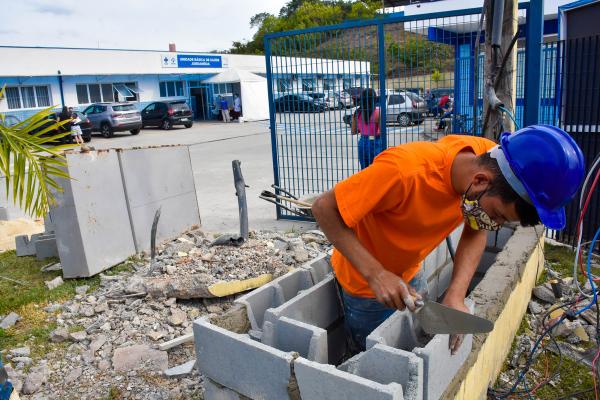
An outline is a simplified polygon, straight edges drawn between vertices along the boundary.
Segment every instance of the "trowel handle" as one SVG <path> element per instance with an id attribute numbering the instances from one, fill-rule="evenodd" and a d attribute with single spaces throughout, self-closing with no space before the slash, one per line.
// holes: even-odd
<path id="1" fill-rule="evenodd" d="M 416 299 L 415 302 L 414 301 L 416 307 L 419 308 L 424 306 L 424 301 L 420 299 Z"/>

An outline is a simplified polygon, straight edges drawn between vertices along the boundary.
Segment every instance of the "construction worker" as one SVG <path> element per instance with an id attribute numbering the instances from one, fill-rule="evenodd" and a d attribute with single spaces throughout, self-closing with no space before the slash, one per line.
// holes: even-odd
<path id="1" fill-rule="evenodd" d="M 443 299 L 443 304 L 461 311 L 469 312 L 464 302 L 468 287 L 484 251 L 488 230 L 497 230 L 504 222 L 517 221 L 524 226 L 534 226 L 541 222 L 551 229 L 562 229 L 565 225 L 565 206 L 578 191 L 584 175 L 584 162 L 581 150 L 567 133 L 555 127 L 535 124 L 513 134 L 503 133 L 499 145 L 485 138 L 462 135 L 449 135 L 436 142 L 415 142 L 388 149 L 380 154 L 370 166 L 341 182 L 314 202 L 312 211 L 321 228 L 335 248 L 331 261 L 339 285 L 344 308 L 346 329 L 355 351 L 365 349 L 365 337 L 397 309 L 415 309 L 414 300 L 426 286 L 420 270 L 420 263 L 441 241 L 463 223 L 464 228 L 456 250 L 452 279 Z M 462 336 L 455 335 L 450 338 L 450 350 L 454 353 L 461 344 Z"/>

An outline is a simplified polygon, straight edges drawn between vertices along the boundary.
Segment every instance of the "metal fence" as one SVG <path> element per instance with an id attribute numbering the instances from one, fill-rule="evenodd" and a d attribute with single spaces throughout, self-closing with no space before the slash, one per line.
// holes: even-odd
<path id="1" fill-rule="evenodd" d="M 543 44 L 544 56 L 549 60 L 542 76 L 541 122 L 557 125 L 569 133 L 582 149 L 588 170 L 594 161 L 600 154 L 600 78 L 598 74 L 600 67 L 600 36 L 591 36 Z M 565 230 L 558 232 L 549 232 L 552 237 L 564 243 L 574 244 L 577 228 L 576 226 L 580 211 L 578 197 L 567 206 L 567 225 Z M 583 233 L 583 242 L 591 240 L 600 223 L 600 196 L 596 190 L 590 201 L 586 216 Z"/>
<path id="2" fill-rule="evenodd" d="M 474 120 L 481 117 L 482 105 L 483 57 L 481 51 L 485 39 L 481 31 L 481 8 L 414 16 L 388 15 L 373 20 L 348 22 L 339 25 L 272 34 L 265 36 L 265 45 L 270 108 L 270 121 L 275 185 L 299 197 L 309 196 L 331 189 L 336 183 L 360 170 L 356 136 L 351 134 L 350 124 L 359 93 L 364 88 L 375 89 L 383 121 L 380 135 L 383 148 L 413 141 L 434 140 L 449 132 L 479 134 L 474 128 Z M 532 105 L 534 96 L 525 95 L 526 90 L 535 93 L 536 85 L 526 81 L 525 72 L 531 63 L 541 63 L 540 40 L 530 42 L 527 37 L 538 29 L 541 38 L 542 10 L 523 2 L 519 7 L 519 19 L 527 22 L 522 31 L 518 61 L 518 100 L 514 111 L 522 122 L 527 111 L 537 115 L 539 104 Z M 439 113 L 438 101 L 442 95 L 454 95 L 454 115 L 442 132 L 438 131 Z M 277 218 L 304 219 L 278 206 Z M 528 18 L 533 13 L 539 18 Z"/>

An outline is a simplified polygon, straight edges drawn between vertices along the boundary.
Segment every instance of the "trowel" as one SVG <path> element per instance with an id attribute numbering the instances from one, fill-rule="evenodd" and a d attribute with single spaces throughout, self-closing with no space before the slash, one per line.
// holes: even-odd
<path id="1" fill-rule="evenodd" d="M 449 307 L 433 301 L 425 300 L 416 300 L 415 304 L 417 308 L 414 313 L 424 331 L 429 334 L 465 334 L 486 333 L 493 330 L 494 324 L 489 320 L 464 312 Z"/>

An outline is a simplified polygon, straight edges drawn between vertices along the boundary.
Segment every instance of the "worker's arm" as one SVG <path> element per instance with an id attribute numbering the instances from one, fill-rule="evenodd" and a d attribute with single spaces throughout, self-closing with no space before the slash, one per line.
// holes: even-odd
<path id="1" fill-rule="evenodd" d="M 415 307 L 413 297 L 419 297 L 414 289 L 408 286 L 400 277 L 384 268 L 369 252 L 358 239 L 353 230 L 346 225 L 341 217 L 333 190 L 329 190 L 317 198 L 313 204 L 312 211 L 320 227 L 330 241 L 350 262 L 365 278 L 373 291 L 377 300 L 391 308 L 404 309 L 405 305 L 413 311 Z"/>
<path id="2" fill-rule="evenodd" d="M 456 250 L 454 264 L 452 279 L 450 284 L 446 292 L 443 303 L 448 306 L 461 311 L 470 312 L 464 301 L 469 286 L 486 246 L 487 234 L 487 230 L 474 230 L 464 223 L 463 231 Z M 451 335 L 449 346 L 452 353 L 456 352 L 462 343 L 463 335 Z"/>
<path id="3" fill-rule="evenodd" d="M 351 121 L 351 134 L 356 134 L 358 133 L 357 120 L 356 114 L 355 112 L 352 116 Z"/>

